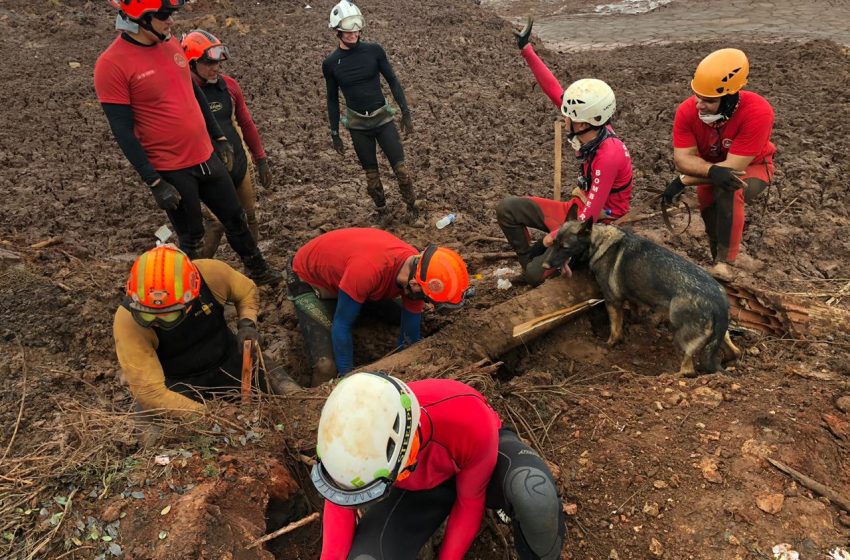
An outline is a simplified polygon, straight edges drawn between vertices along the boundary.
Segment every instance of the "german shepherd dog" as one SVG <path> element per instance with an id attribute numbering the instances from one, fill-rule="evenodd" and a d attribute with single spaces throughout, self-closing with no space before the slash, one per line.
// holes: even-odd
<path id="1" fill-rule="evenodd" d="M 570 221 L 562 225 L 544 260 L 543 268 L 560 268 L 568 274 L 570 260 L 588 262 L 605 300 L 611 326 L 609 346 L 623 340 L 623 302 L 627 301 L 665 310 L 674 331 L 674 340 L 685 356 L 678 373 L 691 377 L 697 374 L 695 365 L 707 372 L 714 372 L 720 369 L 724 352 L 729 352 L 737 359 L 741 355 L 728 334 L 729 306 L 725 291 L 716 280 L 700 267 L 651 241 L 609 225 L 575 222 Z"/>

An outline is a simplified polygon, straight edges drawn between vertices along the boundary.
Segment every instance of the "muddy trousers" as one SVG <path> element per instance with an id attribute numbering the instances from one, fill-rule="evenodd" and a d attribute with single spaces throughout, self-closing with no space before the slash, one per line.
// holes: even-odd
<path id="1" fill-rule="evenodd" d="M 387 158 L 397 178 L 402 198 L 410 210 L 415 209 L 416 197 L 412 178 L 404 161 L 404 154 L 400 136 L 397 128 L 394 122 L 391 121 L 373 129 L 365 130 L 355 130 L 349 129 L 355 152 L 367 176 L 367 192 L 374 202 L 377 208 L 382 209 L 386 206 L 386 200 L 377 161 L 376 144 L 380 146 Z"/>
<path id="2" fill-rule="evenodd" d="M 704 222 L 712 256 L 716 262 L 734 263 L 738 255 L 745 222 L 745 206 L 759 197 L 767 189 L 773 174 L 773 166 L 764 162 L 751 165 L 745 170 L 744 180 L 748 183 L 746 187 L 732 191 L 718 189 L 709 184 L 697 185 L 697 197 L 701 215 Z"/>
<path id="3" fill-rule="evenodd" d="M 240 205 L 245 212 L 248 228 L 254 240 L 259 242 L 258 231 L 258 222 L 256 208 L 256 199 L 252 177 L 250 169 L 246 169 L 241 178 L 232 176 L 236 188 L 236 192 Z M 213 258 L 224 233 L 224 228 L 221 223 L 211 212 L 204 211 L 205 231 L 202 258 Z"/>
<path id="4" fill-rule="evenodd" d="M 177 188 L 182 198 L 177 209 L 166 211 L 177 234 L 180 248 L 191 258 L 199 258 L 204 245 L 204 227 L 201 202 L 205 204 L 216 218 L 221 222 L 229 243 L 235 252 L 248 264 L 252 260 L 262 260 L 258 247 L 248 228 L 245 212 L 240 205 L 232 180 L 221 160 L 214 153 L 208 161 L 192 167 L 175 171 L 158 171 L 162 177 Z"/>
<path id="5" fill-rule="evenodd" d="M 499 433 L 499 447 L 497 463 L 487 488 L 486 507 L 497 510 L 502 521 L 511 522 L 516 550 L 520 560 L 555 560 L 560 558 L 566 531 L 566 522 L 554 479 L 544 461 L 531 449 L 520 441 L 513 431 L 503 428 Z M 448 516 L 456 499 L 456 479 L 452 478 L 435 488 L 421 491 L 408 491 L 393 487 L 388 497 L 368 508 L 357 526 L 348 560 L 415 560 L 420 550 Z"/>
<path id="6" fill-rule="evenodd" d="M 335 363 L 331 329 L 337 301 L 333 299 L 320 299 L 313 288 L 297 276 L 292 269 L 291 262 L 288 270 L 287 297 L 294 304 L 299 330 L 303 339 L 312 374 L 311 385 L 315 387 L 335 378 L 338 374 Z M 362 309 L 362 315 L 380 320 L 385 323 L 398 325 L 401 321 L 402 307 L 395 299 L 386 301 L 366 302 Z"/>
<path id="7" fill-rule="evenodd" d="M 566 220 L 575 220 L 581 208 L 581 201 L 575 198 L 562 202 L 536 197 L 513 197 L 506 198 L 499 202 L 496 208 L 497 221 L 512 248 L 516 252 L 527 281 L 534 286 L 541 283 L 550 271 L 543 269 L 543 262 L 545 249 L 541 240 L 531 246 L 528 227 L 548 233 L 557 230 Z"/>

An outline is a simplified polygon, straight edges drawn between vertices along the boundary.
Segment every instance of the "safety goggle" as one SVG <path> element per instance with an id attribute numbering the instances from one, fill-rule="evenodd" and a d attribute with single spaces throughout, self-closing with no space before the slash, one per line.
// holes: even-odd
<path id="1" fill-rule="evenodd" d="M 311 482 L 322 497 L 339 506 L 349 508 L 357 508 L 378 501 L 386 496 L 392 486 L 392 481 L 384 477 L 379 478 L 360 488 L 350 490 L 338 488 L 319 461 L 311 468 Z"/>
<path id="2" fill-rule="evenodd" d="M 166 21 L 174 15 L 178 11 L 175 9 L 167 8 L 163 8 L 153 13 L 152 16 L 153 18 L 163 22 Z"/>
<path id="3" fill-rule="evenodd" d="M 202 60 L 204 62 L 221 62 L 229 58 L 229 52 L 227 47 L 223 45 L 216 45 L 207 49 L 204 53 Z"/>
<path id="4" fill-rule="evenodd" d="M 460 302 L 456 303 L 444 302 L 436 302 L 427 297 L 425 299 L 428 303 L 432 303 L 437 312 L 449 312 L 461 309 L 464 305 L 466 299 L 473 297 L 476 292 L 475 286 L 471 286 L 463 292 Z"/>
<path id="5" fill-rule="evenodd" d="M 136 310 L 131 311 L 134 319 L 137 323 L 146 328 L 155 327 L 165 330 L 173 329 L 183 321 L 187 315 L 187 309 L 184 308 L 164 313 L 152 313 Z"/>

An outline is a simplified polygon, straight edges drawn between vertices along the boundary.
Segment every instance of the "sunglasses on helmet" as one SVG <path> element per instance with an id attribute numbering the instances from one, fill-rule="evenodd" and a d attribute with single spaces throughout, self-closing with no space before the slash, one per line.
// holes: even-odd
<path id="1" fill-rule="evenodd" d="M 135 321 L 140 325 L 146 328 L 155 327 L 165 330 L 170 330 L 178 326 L 184 320 L 187 315 L 187 309 L 183 308 L 177 310 L 164 313 L 151 313 L 133 309 L 131 312 Z"/>
<path id="2" fill-rule="evenodd" d="M 215 45 L 206 50 L 202 58 L 202 62 L 214 63 L 223 61 L 229 59 L 229 52 L 226 46 L 222 45 Z"/>

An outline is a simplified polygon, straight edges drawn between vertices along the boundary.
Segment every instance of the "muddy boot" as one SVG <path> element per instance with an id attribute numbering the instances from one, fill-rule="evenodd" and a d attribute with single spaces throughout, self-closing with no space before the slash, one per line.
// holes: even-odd
<path id="1" fill-rule="evenodd" d="M 203 247 L 200 253 L 200 258 L 213 258 L 220 244 L 221 239 L 224 233 L 224 228 L 218 220 L 205 221 L 205 232 L 203 242 Z"/>
<path id="2" fill-rule="evenodd" d="M 191 260 L 202 258 L 206 258 L 203 253 L 205 239 L 202 237 L 198 239 L 192 239 L 180 240 L 179 243 L 180 248 L 189 258 Z"/>
<path id="3" fill-rule="evenodd" d="M 392 168 L 397 178 L 402 198 L 407 206 L 408 221 L 415 222 L 419 217 L 421 212 L 424 208 L 424 201 L 417 199 L 413 185 L 413 181 L 405 163 L 401 162 Z"/>
<path id="4" fill-rule="evenodd" d="M 366 189 L 368 194 L 372 199 L 376 207 L 376 217 L 378 221 L 383 223 L 387 219 L 388 215 L 384 190 L 381 180 L 379 169 L 366 169 L 367 185 Z"/>
<path id="5" fill-rule="evenodd" d="M 267 377 L 268 384 L 273 394 L 286 396 L 294 394 L 302 390 L 302 387 L 297 383 L 287 374 L 277 367 L 276 369 L 268 372 Z"/>
<path id="6" fill-rule="evenodd" d="M 312 368 L 312 372 L 311 387 L 317 387 L 336 378 L 338 375 L 336 366 L 332 358 L 326 357 L 320 357 Z"/>
<path id="7" fill-rule="evenodd" d="M 284 278 L 280 271 L 273 268 L 268 265 L 261 253 L 258 252 L 253 255 L 246 257 L 242 259 L 244 265 L 248 271 L 248 275 L 254 282 L 257 286 L 268 285 L 273 285 L 278 283 Z"/>

